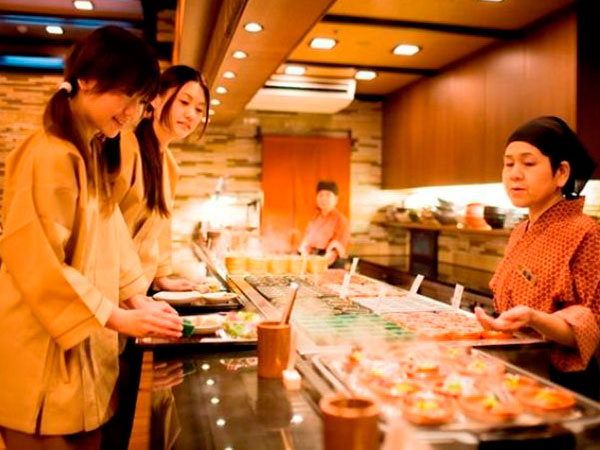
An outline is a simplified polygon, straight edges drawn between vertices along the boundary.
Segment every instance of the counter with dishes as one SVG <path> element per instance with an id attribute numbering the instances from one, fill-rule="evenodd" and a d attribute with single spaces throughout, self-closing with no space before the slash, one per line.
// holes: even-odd
<path id="1" fill-rule="evenodd" d="M 349 277 L 343 270 L 325 270 L 317 262 L 296 272 L 291 258 L 279 257 L 274 265 L 267 260 L 259 269 L 239 259 L 210 265 L 222 275 L 231 294 L 219 294 L 239 303 L 241 308 L 201 315 L 191 313 L 192 335 L 177 342 L 146 340 L 137 344 L 153 357 L 154 386 L 150 392 L 152 448 L 283 448 L 322 449 L 322 423 L 318 400 L 333 390 L 374 399 L 381 407 L 380 430 L 389 432 L 402 419 L 411 425 L 404 439 L 414 439 L 440 449 L 467 449 L 498 445 L 525 446 L 546 445 L 550 448 L 592 448 L 600 430 L 600 404 L 546 381 L 544 369 L 549 360 L 549 345 L 534 334 L 491 332 L 483 329 L 471 313 L 403 287 L 392 286 L 358 273 Z M 295 366 L 302 376 L 301 390 L 286 390 L 281 381 L 259 378 L 256 371 L 256 324 L 264 319 L 278 320 L 295 286 L 297 290 L 291 322 L 297 333 Z M 177 303 L 176 307 L 200 308 L 202 302 Z M 382 433 L 382 445 L 390 445 L 391 433 Z M 226 275 L 226 266 L 234 273 Z"/>

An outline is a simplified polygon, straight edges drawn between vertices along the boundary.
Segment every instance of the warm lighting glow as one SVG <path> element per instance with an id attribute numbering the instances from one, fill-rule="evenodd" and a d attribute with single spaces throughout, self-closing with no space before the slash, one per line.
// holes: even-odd
<path id="1" fill-rule="evenodd" d="M 217 426 L 222 427 L 226 425 L 226 420 L 222 418 L 218 418 L 220 419 L 217 419 L 216 424 Z"/>
<path id="2" fill-rule="evenodd" d="M 292 75 L 302 75 L 306 72 L 306 68 L 304 66 L 294 65 L 287 65 L 285 68 L 285 74 Z"/>
<path id="3" fill-rule="evenodd" d="M 232 56 L 237 59 L 243 59 L 247 58 L 248 54 L 243 51 L 239 50 L 233 52 Z"/>
<path id="4" fill-rule="evenodd" d="M 212 379 L 207 379 L 206 384 L 206 385 L 211 386 L 213 386 L 215 383 L 216 382 Z"/>
<path id="5" fill-rule="evenodd" d="M 221 104 L 221 101 L 219 99 L 213 98 L 213 100 L 212 98 L 210 102 L 211 104 L 212 105 L 217 106 Z"/>
<path id="6" fill-rule="evenodd" d="M 232 79 L 236 77 L 236 74 L 234 72 L 230 71 L 226 71 L 225 73 L 224 71 L 223 77 L 227 79 Z"/>
<path id="7" fill-rule="evenodd" d="M 74 2 L 73 0 L 73 5 L 76 9 L 90 11 L 94 9 L 94 6 L 92 2 L 87 0 L 75 0 Z"/>
<path id="8" fill-rule="evenodd" d="M 299 424 L 303 422 L 304 420 L 303 416 L 301 414 L 297 413 L 293 415 L 290 421 L 293 424 Z"/>
<path id="9" fill-rule="evenodd" d="M 410 56 L 414 55 L 420 51 L 421 49 L 419 46 L 411 44 L 400 44 L 393 49 L 393 54 L 398 55 L 406 56 Z"/>
<path id="10" fill-rule="evenodd" d="M 211 116 L 215 114 L 215 111 L 213 109 L 209 109 L 209 116 Z"/>
<path id="11" fill-rule="evenodd" d="M 202 363 L 202 367 L 201 365 L 202 370 L 206 371 L 210 369 L 210 365 L 208 363 L 204 363 L 203 365 Z"/>
<path id="12" fill-rule="evenodd" d="M 483 2 L 498 3 L 502 2 L 505 0 L 478 0 Z"/>
<path id="13" fill-rule="evenodd" d="M 62 27 L 53 25 L 48 25 L 50 26 L 46 26 L 46 31 L 50 34 L 61 35 L 65 32 L 64 31 Z"/>
<path id="14" fill-rule="evenodd" d="M 248 22 L 244 27 L 245 30 L 252 33 L 257 33 L 263 30 L 263 26 L 261 24 L 254 22 Z"/>
<path id="15" fill-rule="evenodd" d="M 220 399 L 217 397 L 212 397 L 210 401 L 211 403 L 211 404 L 215 405 L 220 403 Z"/>
<path id="16" fill-rule="evenodd" d="M 216 89 L 216 93 L 219 94 L 223 94 L 227 93 L 227 89 L 223 86 L 217 86 Z"/>
<path id="17" fill-rule="evenodd" d="M 355 75 L 355 79 L 360 80 L 372 80 L 376 78 L 377 74 L 375 71 L 365 70 L 358 70 Z"/>
<path id="18" fill-rule="evenodd" d="M 329 38 L 313 38 L 310 43 L 310 47 L 316 49 L 330 50 L 336 46 L 337 42 L 335 39 Z"/>

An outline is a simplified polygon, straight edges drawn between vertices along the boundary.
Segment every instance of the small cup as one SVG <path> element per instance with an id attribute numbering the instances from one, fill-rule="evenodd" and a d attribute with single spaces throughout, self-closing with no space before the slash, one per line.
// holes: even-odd
<path id="1" fill-rule="evenodd" d="M 283 325 L 279 322 L 261 322 L 257 327 L 258 342 L 257 346 L 258 354 L 258 376 L 266 378 L 281 378 L 283 372 L 287 367 L 290 350 L 290 324 Z"/>
<path id="2" fill-rule="evenodd" d="M 379 449 L 379 432 L 378 428 L 379 406 L 374 400 L 364 397 L 346 397 L 338 393 L 332 393 L 322 397 L 319 403 L 323 416 L 324 450 L 374 450 Z"/>

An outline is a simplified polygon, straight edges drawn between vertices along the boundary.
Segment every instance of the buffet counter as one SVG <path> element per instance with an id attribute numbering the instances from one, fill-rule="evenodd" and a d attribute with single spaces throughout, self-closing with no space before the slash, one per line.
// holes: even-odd
<path id="1" fill-rule="evenodd" d="M 550 344 L 530 335 L 489 336 L 473 331 L 472 315 L 420 294 L 411 293 L 401 288 L 388 286 L 388 296 L 372 301 L 368 296 L 379 283 L 361 274 L 351 280 L 351 293 L 359 297 L 340 298 L 337 291 L 343 273 L 337 272 L 304 276 L 244 274 L 225 276 L 219 266 L 212 263 L 208 266 L 220 272 L 229 289 L 240 297 L 244 307 L 268 319 L 279 319 L 293 280 L 300 284 L 291 323 L 298 332 L 296 367 L 302 377 L 302 388 L 296 391 L 286 390 L 280 380 L 261 379 L 257 375 L 255 341 L 237 345 L 232 341 L 200 340 L 141 347 L 145 357 L 141 380 L 152 379 L 151 387 L 140 388 L 135 418 L 150 414 L 145 435 L 143 420 L 135 422 L 133 436 L 148 436 L 147 441 L 132 438 L 130 449 L 322 449 L 322 425 L 318 402 L 321 395 L 339 390 L 351 396 L 362 389 L 384 396 L 381 430 L 386 431 L 396 423 L 400 398 L 390 400 L 389 394 L 377 393 L 361 373 L 374 377 L 371 383 L 381 383 L 379 369 L 372 373 L 363 366 L 370 360 L 387 365 L 410 363 L 408 373 L 416 373 L 414 383 L 426 382 L 414 362 L 426 356 L 445 361 L 450 354 L 459 355 L 466 368 L 501 368 L 492 379 L 502 383 L 504 375 L 525 379 L 550 389 L 552 385 L 546 379 Z M 411 426 L 401 439 L 411 442 L 417 439 L 434 449 L 519 448 L 596 448 L 600 433 L 600 404 L 574 394 L 568 394 L 575 403 L 566 414 L 539 416 L 523 410 L 512 420 L 502 422 L 476 421 L 460 411 L 452 420 L 437 425 Z M 433 336 L 430 328 L 415 328 L 414 320 L 435 317 L 443 319 L 441 326 L 455 326 L 449 333 L 433 330 L 442 343 L 422 342 L 423 336 Z M 431 373 L 431 358 L 426 373 Z"/>

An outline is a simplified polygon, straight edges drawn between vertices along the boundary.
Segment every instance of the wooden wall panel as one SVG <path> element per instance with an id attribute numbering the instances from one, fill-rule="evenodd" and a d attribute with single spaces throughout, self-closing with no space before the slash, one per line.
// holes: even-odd
<path id="1" fill-rule="evenodd" d="M 383 188 L 393 188 L 490 182 L 500 181 L 504 144 L 511 131 L 520 123 L 540 115 L 556 115 L 565 119 L 570 125 L 575 126 L 576 115 L 577 31 L 575 14 L 569 13 L 520 40 L 497 46 L 433 78 L 421 81 L 389 97 L 384 103 L 383 142 Z"/>

